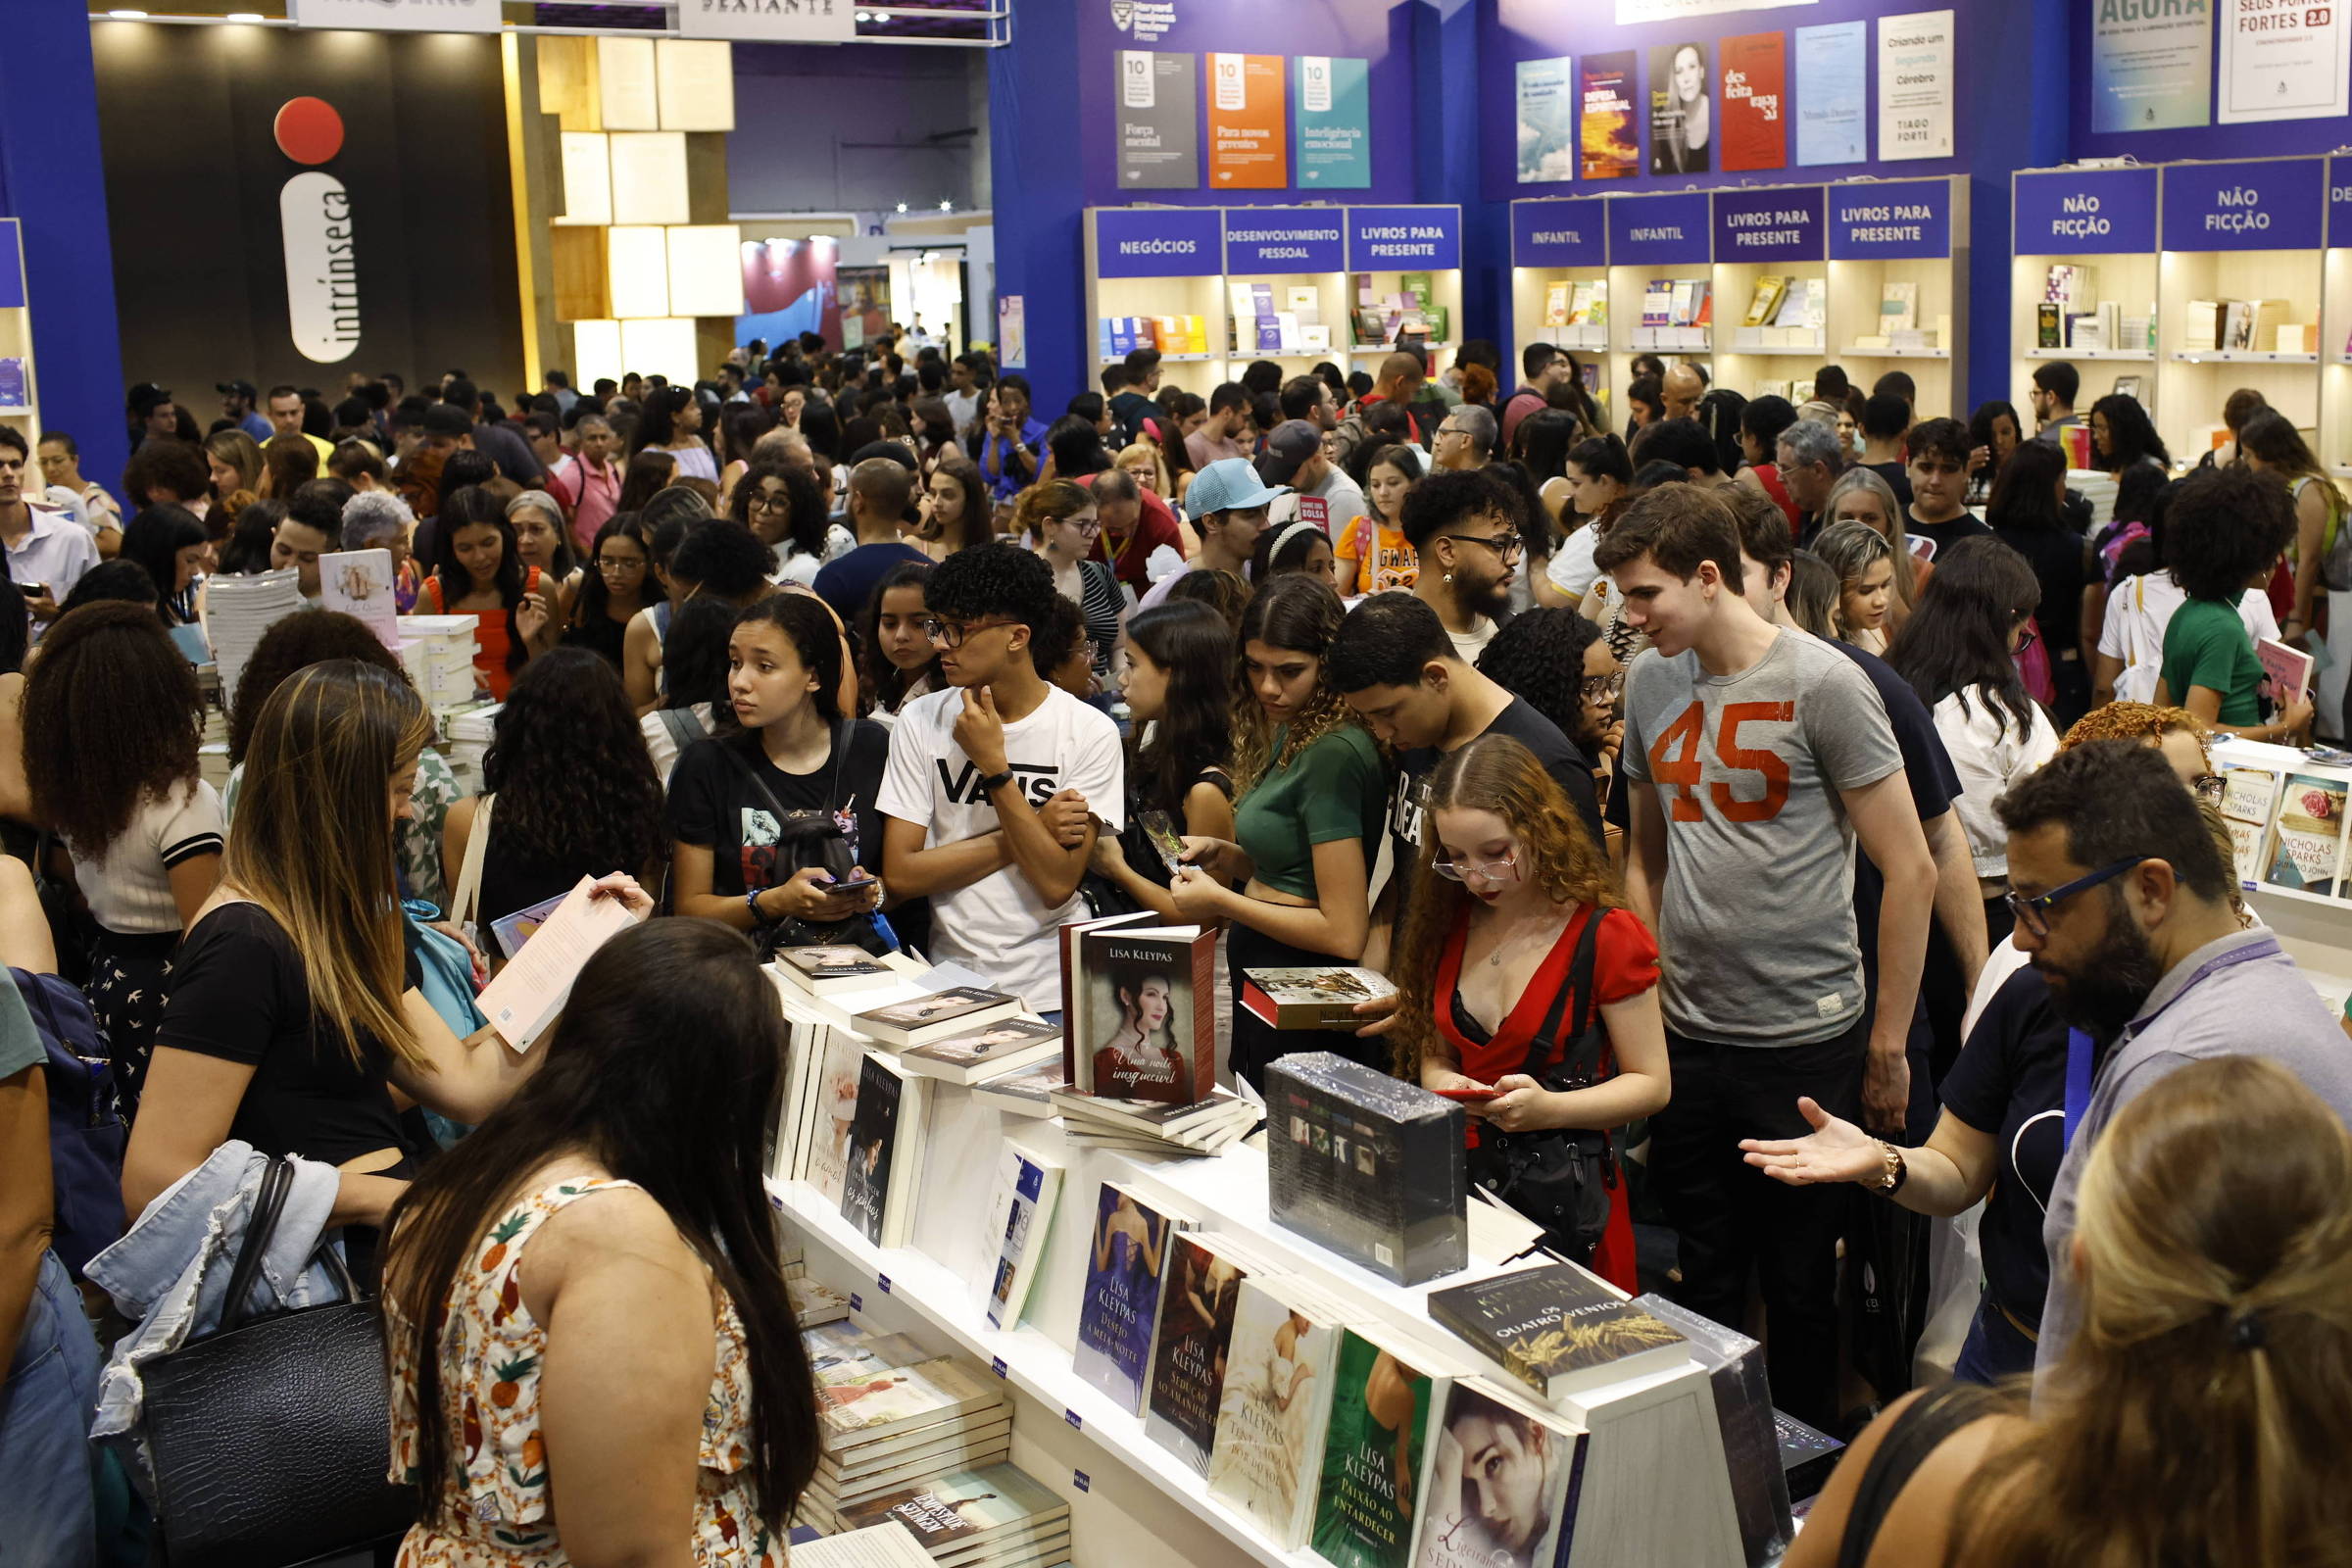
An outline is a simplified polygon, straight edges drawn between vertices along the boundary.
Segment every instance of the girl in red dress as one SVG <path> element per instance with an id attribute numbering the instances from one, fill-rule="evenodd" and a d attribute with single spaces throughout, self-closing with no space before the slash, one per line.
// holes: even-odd
<path id="1" fill-rule="evenodd" d="M 1669 1098 L 1668 1056 L 1656 988 L 1659 977 L 1655 940 L 1621 899 L 1614 874 L 1561 791 L 1527 747 L 1506 736 L 1486 735 L 1450 754 L 1432 775 L 1428 800 L 1432 829 L 1391 971 L 1399 981 L 1396 1071 L 1433 1091 L 1491 1092 L 1491 1098 L 1464 1098 L 1472 1150 L 1487 1130 L 1609 1129 L 1657 1112 Z M 1548 1018 L 1576 1018 L 1581 999 L 1565 995 L 1580 939 L 1596 920 L 1592 988 L 1607 1041 L 1592 1087 L 1553 1093 L 1523 1071 L 1536 1034 Z M 1588 1266 L 1624 1290 L 1638 1291 L 1630 1217 L 1621 1181 L 1612 1191 L 1607 1228 Z M 1559 1066 L 1568 1030 L 1556 1027 L 1545 1068 Z"/>

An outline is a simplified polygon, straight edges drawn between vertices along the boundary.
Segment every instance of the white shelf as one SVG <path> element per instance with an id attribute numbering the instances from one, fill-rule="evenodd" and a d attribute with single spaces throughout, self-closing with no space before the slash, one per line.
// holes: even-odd
<path id="1" fill-rule="evenodd" d="M 1232 356 L 1202 353 L 1199 354 L 1162 354 L 1160 364 L 1182 363 L 1204 363 L 1227 358 Z M 1098 363 L 1104 366 L 1124 363 L 1126 356 L 1122 355 L 1098 356 Z"/>
<path id="2" fill-rule="evenodd" d="M 2021 344 L 2015 349 L 2016 357 L 2023 359 L 2079 361 L 2083 362 L 2119 362 L 2153 363 L 2157 356 L 2151 351 L 2137 351 L 2099 349 L 2059 349 Z"/>
<path id="3" fill-rule="evenodd" d="M 1712 352 L 1727 356 L 1749 356 L 1824 358 L 1828 351 L 1821 345 L 1799 346 L 1743 346 L 1735 344 L 1716 348 Z"/>
<path id="4" fill-rule="evenodd" d="M 2320 359 L 2317 353 L 2269 352 L 2245 350 L 2215 350 L 2211 351 L 2175 351 L 2169 357 L 2173 362 L 2193 364 L 2222 363 L 2277 364 L 2283 365 L 2316 365 Z"/>
<path id="5" fill-rule="evenodd" d="M 1384 345 L 1360 345 L 1338 351 L 1353 355 L 1372 356 L 1384 356 L 1399 351 L 1401 344 Z M 1432 340 L 1420 346 L 1431 352 L 1452 350 L 1456 345 L 1448 340 Z"/>
<path id="6" fill-rule="evenodd" d="M 768 1181 L 770 1200 L 801 1228 L 805 1242 L 825 1248 L 865 1282 L 858 1294 L 888 1295 L 965 1353 L 995 1370 L 1015 1389 L 1069 1419 L 1083 1435 L 1145 1477 L 1252 1561 L 1276 1568 L 1315 1568 L 1322 1561 L 1308 1549 L 1283 1553 L 1239 1516 L 1208 1496 L 1203 1479 L 1144 1433 L 1141 1421 L 1076 1375 L 1070 1356 L 1037 1329 L 991 1330 L 970 1298 L 970 1282 L 911 1249 L 877 1250 L 805 1182 L 779 1184 Z"/>
<path id="7" fill-rule="evenodd" d="M 2352 478 L 2352 464 L 2338 463 L 2329 466 L 2329 471 L 2334 477 Z"/>
<path id="8" fill-rule="evenodd" d="M 1931 348 L 1863 348 L 1849 344 L 1839 351 L 1840 358 L 1850 359 L 1919 359 L 1948 361 L 1953 357 L 1950 349 Z"/>

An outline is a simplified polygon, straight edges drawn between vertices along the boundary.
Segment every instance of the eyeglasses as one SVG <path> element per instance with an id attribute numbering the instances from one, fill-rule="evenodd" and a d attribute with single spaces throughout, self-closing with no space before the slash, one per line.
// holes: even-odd
<path id="1" fill-rule="evenodd" d="M 1482 545 L 1506 560 L 1524 553 L 1526 543 L 1516 532 L 1490 536 L 1449 534 L 1443 536 L 1449 539 Z"/>
<path id="2" fill-rule="evenodd" d="M 2142 863 L 2146 857 L 2132 857 L 2115 862 L 2099 870 L 2039 895 L 2028 898 L 2013 892 L 2005 895 L 2005 902 L 2021 926 L 2036 938 L 2046 938 L 2049 934 L 2046 914 L 2060 903 L 2123 874 Z"/>
<path id="3" fill-rule="evenodd" d="M 599 570 L 606 573 L 639 571 L 644 569 L 648 564 L 644 559 L 632 560 L 624 558 L 607 558 L 599 556 L 595 563 Z"/>
<path id="4" fill-rule="evenodd" d="M 1516 880 L 1519 875 L 1514 849 L 1499 858 L 1486 861 L 1459 861 L 1441 859 L 1434 861 L 1432 868 L 1438 875 L 1456 882 L 1464 882 L 1473 877 L 1489 883 Z"/>
<path id="5" fill-rule="evenodd" d="M 946 621 L 935 618 L 925 618 L 921 623 L 926 639 L 939 646 L 951 650 L 960 647 L 971 633 L 998 626 L 1010 625 L 1013 621 L 1002 619 L 969 623 Z"/>
<path id="6" fill-rule="evenodd" d="M 1102 524 L 1099 516 L 1088 518 L 1075 518 L 1065 519 L 1068 525 L 1073 527 L 1083 534 L 1091 536 L 1101 531 Z"/>
<path id="7" fill-rule="evenodd" d="M 2199 775 L 2191 781 L 2190 788 L 2200 802 L 2219 802 L 2226 794 L 2226 779 L 2222 775 L 2208 772 Z"/>
<path id="8" fill-rule="evenodd" d="M 791 503 L 788 492 L 778 491 L 753 495 L 748 499 L 747 510 L 765 512 L 789 512 Z"/>
<path id="9" fill-rule="evenodd" d="M 2022 628 L 2013 649 L 2013 655 L 2020 655 L 2034 646 L 2038 639 L 2038 635 L 2034 627 L 2029 625 Z"/>
<path id="10" fill-rule="evenodd" d="M 1623 691 L 1625 674 L 1621 670 L 1607 675 L 1582 677 L 1581 688 L 1584 697 L 1588 702 L 1612 701 Z"/>

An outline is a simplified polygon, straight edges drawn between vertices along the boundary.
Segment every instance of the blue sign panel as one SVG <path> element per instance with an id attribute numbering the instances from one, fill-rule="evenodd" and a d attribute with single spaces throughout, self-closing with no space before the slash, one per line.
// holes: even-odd
<path id="1" fill-rule="evenodd" d="M 1453 270 L 1460 266 L 1459 209 L 1451 206 L 1403 206 L 1348 208 L 1348 266 L 1349 270 L 1362 271 Z"/>
<path id="2" fill-rule="evenodd" d="M 1824 220 L 1826 188 L 1814 186 L 1756 190 L 1727 189 L 1713 193 L 1713 256 L 1718 263 L 1764 262 L 1811 262 L 1825 259 Z"/>
<path id="3" fill-rule="evenodd" d="M 1838 260 L 1934 260 L 1951 256 L 1951 182 L 1940 179 L 1915 181 L 1859 183 L 1834 187 L 1830 193 L 1830 257 Z"/>
<path id="4" fill-rule="evenodd" d="M 1644 196 L 1614 196 L 1607 199 L 1610 259 L 1613 265 L 1664 266 L 1706 265 L 1711 260 L 1709 199 L 1705 191 Z"/>
<path id="5" fill-rule="evenodd" d="M 1605 203 L 1599 198 L 1515 201 L 1512 205 L 1512 261 L 1517 267 L 1582 268 L 1603 266 L 1606 262 Z"/>
<path id="6" fill-rule="evenodd" d="M 1097 213 L 1097 273 L 1103 278 L 1183 276 L 1220 273 L 1224 269 L 1222 214 L 1214 208 L 1103 210 Z"/>
<path id="7" fill-rule="evenodd" d="M 1345 210 L 1332 208 L 1235 208 L 1224 212 L 1225 270 L 1235 274 L 1336 272 L 1345 270 Z"/>
<path id="8" fill-rule="evenodd" d="M 2013 255 L 2071 255 L 2143 253 L 2156 248 L 2157 171 L 2152 167 L 2020 173 L 2013 182 Z"/>
<path id="9" fill-rule="evenodd" d="M 2171 165 L 2163 169 L 2163 229 L 2165 250 L 2194 252 L 2320 248 L 2323 244 L 2328 190 L 2323 159 L 2311 158 Z"/>

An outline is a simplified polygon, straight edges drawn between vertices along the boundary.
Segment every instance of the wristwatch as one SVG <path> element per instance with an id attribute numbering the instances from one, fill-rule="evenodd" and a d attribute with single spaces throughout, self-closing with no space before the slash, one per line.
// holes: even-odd
<path id="1" fill-rule="evenodd" d="M 1011 770 L 1007 769 L 998 772 L 984 775 L 976 782 L 980 798 L 985 799 L 993 795 L 997 789 L 1012 781 L 1014 776 Z"/>
<path id="2" fill-rule="evenodd" d="M 1907 1166 L 1901 1150 L 1886 1140 L 1878 1140 L 1886 1167 L 1885 1172 L 1875 1186 L 1875 1190 L 1886 1196 L 1891 1196 L 1900 1190 L 1907 1178 Z"/>

